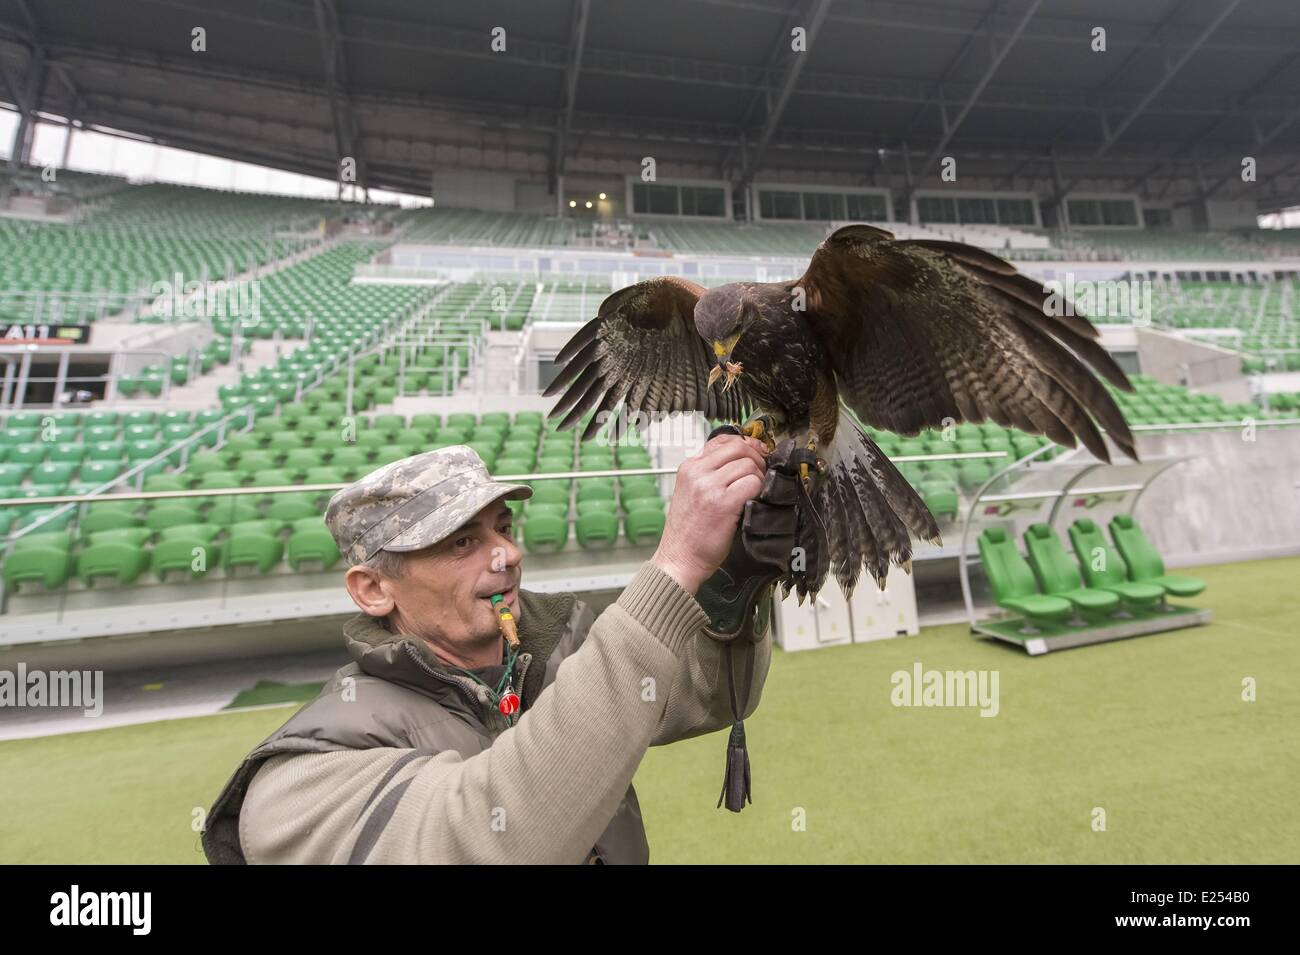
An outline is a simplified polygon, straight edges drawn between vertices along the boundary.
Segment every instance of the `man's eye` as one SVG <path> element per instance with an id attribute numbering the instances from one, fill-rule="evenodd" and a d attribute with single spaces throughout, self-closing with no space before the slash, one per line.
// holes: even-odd
<path id="1" fill-rule="evenodd" d="M 472 538 L 467 536 L 457 539 L 455 542 L 456 546 L 459 547 L 467 545 Z"/>

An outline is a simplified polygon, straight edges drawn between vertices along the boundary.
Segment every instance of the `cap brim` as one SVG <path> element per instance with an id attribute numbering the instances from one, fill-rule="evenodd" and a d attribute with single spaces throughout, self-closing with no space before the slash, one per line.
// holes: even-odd
<path id="1" fill-rule="evenodd" d="M 529 485 L 491 482 L 474 488 L 446 506 L 428 515 L 385 544 L 380 549 L 395 552 L 410 552 L 433 546 L 448 537 L 471 520 L 481 510 L 499 498 L 511 500 L 525 500 L 533 496 L 533 489 Z"/>

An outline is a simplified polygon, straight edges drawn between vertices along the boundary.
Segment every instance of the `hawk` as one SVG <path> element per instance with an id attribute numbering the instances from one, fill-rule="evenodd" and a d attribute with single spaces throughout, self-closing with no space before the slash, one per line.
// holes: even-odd
<path id="1" fill-rule="evenodd" d="M 783 593 L 817 594 L 830 569 L 849 598 L 865 565 L 882 590 L 891 562 L 910 571 L 911 535 L 939 545 L 940 529 L 921 497 L 848 412 L 867 425 L 904 435 L 961 422 L 995 421 L 1073 448 L 1078 440 L 1107 464 L 1112 458 L 1097 424 L 1126 455 L 1138 461 L 1131 430 L 1097 374 L 1124 391 L 1134 390 L 1122 370 L 1098 342 L 1098 330 L 1081 315 L 1049 315 L 1044 287 L 991 253 L 958 242 L 897 239 L 887 231 L 861 224 L 838 228 L 819 245 L 803 275 L 795 281 L 727 284 L 711 290 L 675 276 L 650 279 L 614 293 L 556 355 L 562 369 L 543 395 L 563 394 L 547 416 L 565 430 L 595 411 L 580 439 L 590 440 L 616 408 L 645 414 L 687 412 L 742 422 L 742 430 L 770 447 L 793 435 L 815 454 L 820 477 L 800 506 L 796 539 L 806 559 L 782 579 Z"/>

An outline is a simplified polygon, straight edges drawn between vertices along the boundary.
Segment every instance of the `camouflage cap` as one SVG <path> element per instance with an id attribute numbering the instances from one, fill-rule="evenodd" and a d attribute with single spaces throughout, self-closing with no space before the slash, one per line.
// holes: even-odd
<path id="1" fill-rule="evenodd" d="M 479 455 L 470 446 L 458 445 L 427 452 L 387 464 L 335 493 L 329 503 L 324 520 L 345 559 L 352 565 L 366 561 L 381 550 L 405 553 L 434 545 L 470 521 L 478 511 L 500 497 L 521 501 L 533 495 L 530 486 L 493 481 Z"/>

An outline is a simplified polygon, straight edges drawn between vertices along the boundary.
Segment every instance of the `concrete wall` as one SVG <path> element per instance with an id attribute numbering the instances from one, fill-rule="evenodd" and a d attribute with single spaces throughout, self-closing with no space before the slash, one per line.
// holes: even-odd
<path id="1" fill-rule="evenodd" d="M 1243 382 L 1240 354 L 1214 345 L 1192 341 L 1161 331 L 1145 328 L 1137 328 L 1137 344 L 1142 370 L 1163 384 L 1185 384 L 1193 388 L 1202 388 L 1218 382 Z"/>
<path id="2" fill-rule="evenodd" d="M 1189 455 L 1193 458 L 1160 475 L 1138 501 L 1134 516 L 1172 566 L 1300 554 L 1300 428 L 1257 429 L 1253 440 L 1245 440 L 1242 431 L 1141 436 L 1138 450 L 1145 458 L 1166 455 Z"/>
<path id="3" fill-rule="evenodd" d="M 515 176 L 509 173 L 453 168 L 436 168 L 432 180 L 432 195 L 437 206 L 449 208 L 459 208 L 506 212 L 515 211 Z"/>

